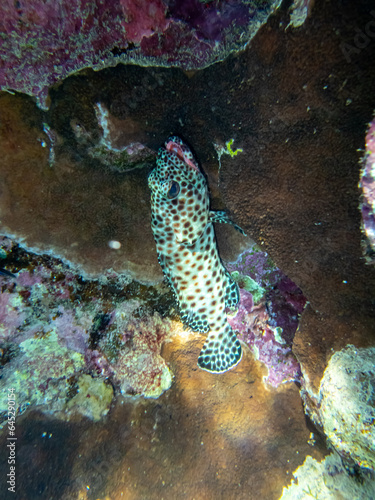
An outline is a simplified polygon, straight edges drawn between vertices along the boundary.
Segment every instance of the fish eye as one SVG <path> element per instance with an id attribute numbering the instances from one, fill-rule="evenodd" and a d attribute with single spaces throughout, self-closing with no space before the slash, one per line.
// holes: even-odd
<path id="1" fill-rule="evenodd" d="M 172 181 L 171 183 L 168 191 L 167 194 L 168 199 L 173 199 L 177 197 L 180 191 L 180 187 L 178 183 L 176 181 Z"/>

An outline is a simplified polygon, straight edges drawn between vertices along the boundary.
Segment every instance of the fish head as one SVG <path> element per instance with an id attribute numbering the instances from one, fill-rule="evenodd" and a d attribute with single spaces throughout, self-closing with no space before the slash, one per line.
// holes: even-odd
<path id="1" fill-rule="evenodd" d="M 153 226 L 160 226 L 171 233 L 175 241 L 179 244 L 192 245 L 203 233 L 209 221 L 209 198 L 206 180 L 199 168 L 198 164 L 189 148 L 180 138 L 173 136 L 168 139 L 164 147 L 159 150 L 156 167 L 149 176 L 148 183 L 152 193 L 151 197 L 153 221 Z"/>

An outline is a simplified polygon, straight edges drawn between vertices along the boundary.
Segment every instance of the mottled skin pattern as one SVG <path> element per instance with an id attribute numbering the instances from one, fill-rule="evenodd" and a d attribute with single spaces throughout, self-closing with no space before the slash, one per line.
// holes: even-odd
<path id="1" fill-rule="evenodd" d="M 151 200 L 152 210 L 152 228 L 157 247 L 158 259 L 165 275 L 178 299 L 181 317 L 184 323 L 195 331 L 208 332 L 208 336 L 198 359 L 198 364 L 201 368 L 214 373 L 224 372 L 232 368 L 240 361 L 242 354 L 241 346 L 227 321 L 225 307 L 236 307 L 239 299 L 238 289 L 221 262 L 218 252 L 212 219 L 216 222 L 231 222 L 223 212 L 209 212 L 209 196 L 206 181 L 189 149 L 178 137 L 171 137 L 159 152 L 156 167 L 149 176 L 149 186 L 152 192 Z"/>

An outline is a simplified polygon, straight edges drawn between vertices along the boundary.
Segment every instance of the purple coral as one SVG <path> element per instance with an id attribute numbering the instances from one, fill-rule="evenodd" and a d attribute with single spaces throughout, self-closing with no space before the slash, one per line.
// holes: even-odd
<path id="1" fill-rule="evenodd" d="M 299 318 L 306 304 L 306 299 L 301 290 L 279 269 L 275 265 L 266 252 L 261 251 L 254 246 L 239 256 L 236 262 L 228 263 L 226 267 L 236 279 L 240 287 L 240 303 L 236 315 L 227 319 L 238 335 L 256 354 L 259 360 L 267 365 L 268 371 L 267 382 L 274 386 L 287 381 L 299 380 L 301 374 L 299 365 L 292 351 L 293 338 L 299 322 Z"/>
<path id="2" fill-rule="evenodd" d="M 232 327 L 237 333 L 238 337 L 249 346 L 251 350 L 255 352 L 257 358 L 267 366 L 268 370 L 268 374 L 266 378 L 267 383 L 275 387 L 284 382 L 299 380 L 301 374 L 299 365 L 291 350 L 290 346 L 284 344 L 282 339 L 275 335 L 275 330 L 270 327 L 269 320 L 270 319 L 265 305 L 253 306 L 251 294 L 245 290 L 240 290 L 241 299 L 237 313 L 234 317 L 229 317 L 228 320 Z"/>
<path id="3" fill-rule="evenodd" d="M 17 90 L 36 97 L 40 108 L 48 108 L 48 88 L 73 73 L 88 67 L 97 70 L 128 62 L 147 65 L 177 66 L 186 69 L 195 69 L 204 67 L 223 58 L 232 51 L 242 49 L 281 2 L 277 0 L 265 0 L 258 9 L 243 0 L 217 0 L 209 2 L 194 0 L 175 1 L 171 0 L 58 0 L 20 0 L 16 2 L 5 0 L 0 4 L 0 89 Z"/>
<path id="4" fill-rule="evenodd" d="M 292 344 L 294 336 L 298 326 L 299 318 L 305 307 L 307 301 L 300 288 L 291 280 L 287 276 L 283 275 L 281 279 L 277 283 L 271 290 L 267 292 L 267 308 L 269 316 L 269 325 L 275 328 L 282 328 L 282 338 L 288 345 Z"/>
<path id="5" fill-rule="evenodd" d="M 259 286 L 269 289 L 277 283 L 284 275 L 274 264 L 267 253 L 258 250 L 254 248 L 251 248 L 240 255 L 235 262 L 231 262 L 226 265 L 227 268 L 231 273 L 237 271 L 243 276 L 251 277 Z"/>
<path id="6" fill-rule="evenodd" d="M 232 23 L 238 26 L 246 26 L 249 22 L 253 14 L 245 3 L 237 0 L 226 1 L 213 1 L 203 2 L 199 0 L 179 1 L 181 0 L 172 0 L 168 2 L 171 15 L 177 20 L 179 20 L 185 24 L 191 26 L 195 31 L 195 36 L 202 40 L 215 41 L 222 41 L 225 36 L 225 30 L 230 27 Z"/>
<path id="7" fill-rule="evenodd" d="M 127 38 L 131 42 L 136 43 L 140 43 L 144 37 L 149 37 L 154 34 L 163 33 L 170 23 L 171 21 L 166 17 L 167 11 L 167 5 L 161 0 L 120 0 L 120 3 L 123 9 L 124 17 L 122 24 L 124 26 Z"/>
<path id="8" fill-rule="evenodd" d="M 375 117 L 369 126 L 366 137 L 366 151 L 364 161 L 364 165 L 361 172 L 360 186 L 362 190 L 361 202 L 360 206 L 362 215 L 362 225 L 366 240 L 364 251 L 368 262 L 373 264 L 375 261 Z"/>

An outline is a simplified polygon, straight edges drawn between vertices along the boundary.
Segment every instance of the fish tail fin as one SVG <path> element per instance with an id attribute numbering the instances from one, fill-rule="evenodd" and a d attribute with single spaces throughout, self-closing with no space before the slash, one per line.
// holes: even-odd
<path id="1" fill-rule="evenodd" d="M 203 369 L 212 373 L 222 373 L 235 367 L 240 361 L 242 357 L 242 349 L 240 343 L 228 322 L 224 327 L 218 331 L 212 331 L 210 332 L 198 358 L 198 366 Z"/>

